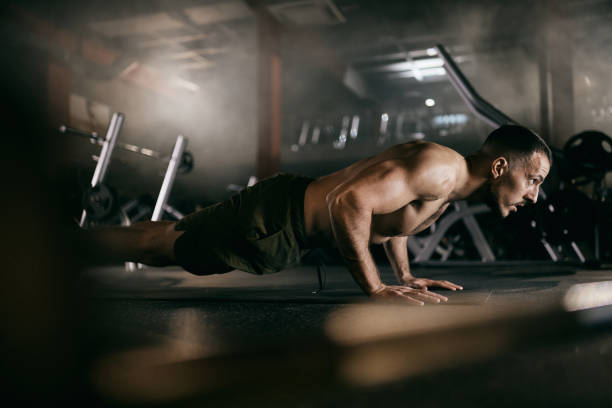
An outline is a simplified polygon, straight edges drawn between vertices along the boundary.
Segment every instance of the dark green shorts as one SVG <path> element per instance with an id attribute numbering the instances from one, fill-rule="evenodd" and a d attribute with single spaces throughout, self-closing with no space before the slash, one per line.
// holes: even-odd
<path id="1" fill-rule="evenodd" d="M 176 241 L 174 245 L 175 256 L 178 264 L 188 271 L 197 275 L 226 272 L 235 269 L 256 274 L 274 273 L 299 263 L 301 259 L 309 250 L 306 239 L 304 223 L 304 196 L 307 186 L 314 179 L 288 174 L 280 174 L 271 178 L 263 180 L 251 187 L 246 188 L 226 201 L 212 205 L 182 218 L 174 229 L 186 231 Z"/>

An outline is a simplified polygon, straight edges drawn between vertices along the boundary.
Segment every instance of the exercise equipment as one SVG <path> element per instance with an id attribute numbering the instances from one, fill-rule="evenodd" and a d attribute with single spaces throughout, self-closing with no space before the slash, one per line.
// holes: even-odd
<path id="1" fill-rule="evenodd" d="M 408 240 L 408 248 L 414 256 L 413 261 L 417 263 L 431 260 L 434 253 L 451 227 L 458 221 L 462 221 L 467 229 L 480 256 L 481 262 L 491 262 L 495 260 L 495 256 L 484 236 L 474 216 L 478 214 L 491 211 L 486 205 L 482 204 L 474 206 L 468 206 L 466 202 L 462 201 L 453 202 L 454 210 L 440 219 L 431 230 L 432 231 L 428 236 L 422 237 L 417 237 L 411 236 Z M 446 260 L 448 253 L 445 258 L 444 254 L 442 260 Z"/>
<path id="2" fill-rule="evenodd" d="M 544 215 L 540 217 L 542 227 L 546 232 L 553 243 L 558 244 L 568 239 L 576 241 L 590 239 L 594 225 L 593 224 L 594 220 L 593 216 L 595 210 L 593 201 L 584 193 L 578 190 L 568 190 L 553 191 L 549 196 L 548 200 L 540 205 Z"/>
<path id="3" fill-rule="evenodd" d="M 126 151 L 139 154 L 143 156 L 168 162 L 170 158 L 155 150 L 130 144 L 123 143 L 116 141 L 114 147 Z M 89 132 L 61 125 L 58 129 L 60 133 L 70 134 L 87 138 L 93 144 L 97 144 L 103 146 L 105 140 L 99 136 L 97 132 Z M 179 174 L 188 174 L 194 169 L 194 157 L 192 153 L 185 150 L 182 155 L 178 171 Z"/>
<path id="4" fill-rule="evenodd" d="M 153 221 L 157 221 L 161 220 L 163 214 L 164 208 L 166 204 L 175 179 L 176 175 L 179 170 L 182 160 L 185 156 L 185 149 L 187 142 L 186 138 L 182 135 L 178 135 L 164 178 L 153 212 L 151 219 Z"/>
<path id="5" fill-rule="evenodd" d="M 188 152 L 189 151 L 184 151 L 181 156 L 180 162 L 178 168 L 178 173 L 181 174 L 186 174 L 190 173 L 193 169 L 194 165 L 194 159 L 192 153 Z"/>
<path id="6" fill-rule="evenodd" d="M 109 217 L 117 209 L 117 199 L 116 194 L 112 188 L 101 182 L 100 182 L 94 186 L 90 186 L 83 195 L 82 207 L 90 218 L 96 221 L 100 221 Z"/>
<path id="7" fill-rule="evenodd" d="M 565 168 L 564 181 L 566 185 L 574 186 L 574 191 L 567 188 L 565 193 L 574 195 L 564 201 L 566 217 L 565 222 L 573 223 L 570 231 L 584 240 L 589 234 L 593 241 L 593 259 L 588 260 L 592 265 L 597 266 L 602 262 L 600 225 L 607 219 L 604 215 L 607 198 L 607 190 L 605 184 L 605 177 L 607 172 L 612 171 L 612 138 L 602 132 L 594 130 L 587 130 L 570 137 L 563 148 L 564 157 L 568 164 Z M 588 197 L 576 189 L 581 186 L 586 187 L 592 185 L 592 196 Z"/>
<path id="8" fill-rule="evenodd" d="M 450 81 L 468 107 L 475 115 L 486 123 L 493 127 L 498 127 L 505 124 L 519 124 L 513 120 L 484 99 L 477 93 L 471 84 L 463 74 L 443 45 L 438 44 L 434 47 L 438 55 L 443 61 L 445 70 Z"/>
<path id="9" fill-rule="evenodd" d="M 116 192 L 103 182 L 106 174 L 113 150 L 117 148 L 152 158 L 168 162 L 164 180 L 153 213 L 153 221 L 161 219 L 164 211 L 170 214 L 175 218 L 182 217 L 181 213 L 167 204 L 168 197 L 177 174 L 188 174 L 193 170 L 194 164 L 193 154 L 185 150 L 187 139 L 182 135 L 178 136 L 171 157 L 166 157 L 156 150 L 118 142 L 117 138 L 125 116 L 120 113 L 115 113 L 112 117 L 105 138 L 101 138 L 96 132 L 88 132 L 63 125 L 58 128 L 60 133 L 76 135 L 89 139 L 91 143 L 101 145 L 102 149 L 98 158 L 95 172 L 89 187 L 82 196 L 83 213 L 80 223 L 81 228 L 85 225 L 87 218 L 97 221 L 107 220 L 111 215 L 116 214 L 119 207 Z M 120 220 L 124 220 L 130 210 L 138 205 L 138 201 L 130 201 L 125 208 L 121 207 L 119 213 Z M 132 221 L 139 220 L 143 215 L 143 208 L 141 210 Z"/>
<path id="10" fill-rule="evenodd" d="M 166 204 L 173 186 L 176 175 L 179 170 L 181 159 L 184 155 L 187 140 L 183 135 L 179 135 L 177 138 L 160 190 L 151 218 L 151 221 L 160 221 L 162 218 L 165 211 L 171 209 L 173 215 L 179 214 L 183 215 Z M 126 262 L 125 267 L 126 271 L 130 272 L 145 267 L 141 264 L 137 264 L 132 262 Z M 130 225 L 132 221 L 123 216 L 122 225 Z"/>
<path id="11" fill-rule="evenodd" d="M 593 130 L 587 130 L 572 136 L 563 147 L 565 157 L 570 163 L 574 174 L 569 174 L 572 184 L 579 185 L 587 184 L 592 182 L 601 183 L 605 177 L 605 173 L 612 170 L 612 138 L 602 132 Z"/>
<path id="12" fill-rule="evenodd" d="M 90 188 L 84 199 L 84 208 L 79 223 L 80 227 L 84 227 L 88 218 L 88 211 L 94 211 L 95 216 L 102 218 L 107 216 L 106 212 L 111 210 L 115 201 L 109 193 L 109 188 L 99 187 L 104 181 L 116 142 L 124 120 L 124 114 L 115 111 L 112 116 L 107 129 L 104 139 L 100 139 L 95 134 L 95 140 L 101 143 L 102 148 L 90 184 Z M 60 127 L 60 131 L 64 128 L 64 127 Z"/>
<path id="13" fill-rule="evenodd" d="M 155 150 L 128 144 L 118 143 L 117 139 L 125 116 L 120 113 L 114 113 L 109 124 L 105 138 L 100 138 L 96 132 L 88 132 L 62 125 L 59 129 L 59 133 L 71 134 L 88 138 L 91 143 L 101 145 L 102 147 L 90 186 L 83 195 L 82 201 L 83 211 L 79 225 L 84 228 L 87 221 L 92 219 L 94 222 L 107 221 L 113 214 L 117 214 L 121 225 L 128 226 L 134 222 L 143 219 L 150 211 L 150 207 L 140 205 L 139 200 L 132 200 L 124 205 L 119 206 L 116 192 L 104 182 L 112 152 L 117 148 L 168 162 L 168 166 L 151 216 L 151 221 L 160 221 L 165 213 L 176 219 L 182 218 L 184 214 L 167 204 L 167 202 L 177 174 L 186 174 L 192 171 L 194 166 L 194 156 L 186 150 L 187 140 L 183 135 L 178 135 L 171 156 L 167 158 Z M 125 262 L 125 270 L 132 271 L 143 268 L 143 265 L 130 262 Z M 131 210 L 137 210 L 134 214 L 129 215 Z"/>

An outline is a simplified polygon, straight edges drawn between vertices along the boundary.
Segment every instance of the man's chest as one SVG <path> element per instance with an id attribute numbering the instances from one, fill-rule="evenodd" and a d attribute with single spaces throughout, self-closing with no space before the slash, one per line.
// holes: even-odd
<path id="1" fill-rule="evenodd" d="M 376 215 L 372 219 L 371 243 L 381 243 L 392 237 L 413 235 L 418 233 L 429 227 L 432 223 L 436 221 L 449 205 L 448 200 L 436 200 L 434 201 L 421 201 L 409 204 L 393 213 Z"/>

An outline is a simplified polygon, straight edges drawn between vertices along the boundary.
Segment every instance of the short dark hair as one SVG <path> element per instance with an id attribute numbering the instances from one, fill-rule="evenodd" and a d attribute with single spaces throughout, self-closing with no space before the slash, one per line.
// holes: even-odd
<path id="1" fill-rule="evenodd" d="M 552 166 L 552 154 L 551 150 L 544 140 L 537 134 L 533 131 L 525 127 L 518 125 L 503 125 L 490 133 L 481 147 L 480 151 L 489 156 L 496 156 L 501 155 L 508 156 L 509 164 L 512 166 L 529 158 L 533 153 L 538 152 L 544 154 L 548 159 Z"/>

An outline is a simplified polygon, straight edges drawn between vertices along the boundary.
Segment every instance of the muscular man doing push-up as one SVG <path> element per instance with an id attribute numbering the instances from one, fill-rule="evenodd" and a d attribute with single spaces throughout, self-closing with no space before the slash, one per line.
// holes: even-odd
<path id="1" fill-rule="evenodd" d="M 200 275 L 223 273 L 236 269 L 257 274 L 273 273 L 298 263 L 309 250 L 318 247 L 336 247 L 355 281 L 368 296 L 376 298 L 404 300 L 416 304 L 445 301 L 446 297 L 427 291 L 428 286 L 455 290 L 463 288 L 451 282 L 416 278 L 410 272 L 406 238 L 425 229 L 438 219 L 452 201 L 471 198 L 484 200 L 503 217 L 527 203 L 536 203 L 540 185 L 548 174 L 551 164 L 551 150 L 540 137 L 528 129 L 520 126 L 502 126 L 491 133 L 477 152 L 466 158 L 449 148 L 430 142 L 416 142 L 397 145 L 375 156 L 364 159 L 348 167 L 317 179 L 283 174 L 264 180 L 225 201 L 208 207 L 186 216 L 179 221 L 141 222 L 129 227 L 106 227 L 87 231 L 97 249 L 112 261 L 132 261 L 154 266 L 179 265 L 189 272 Z M 389 285 L 382 282 L 370 248 L 371 244 L 382 244 L 400 285 Z"/>

